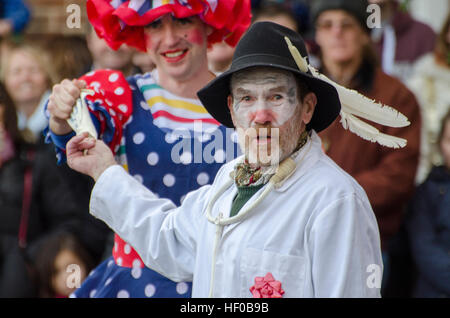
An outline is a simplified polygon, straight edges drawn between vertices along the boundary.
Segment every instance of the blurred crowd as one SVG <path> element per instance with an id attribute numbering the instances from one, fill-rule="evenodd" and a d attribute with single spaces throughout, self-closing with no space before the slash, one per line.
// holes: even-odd
<path id="1" fill-rule="evenodd" d="M 253 21 L 273 21 L 299 32 L 307 43 L 311 64 L 339 84 L 358 90 L 370 98 L 394 107 L 409 118 L 411 125 L 403 128 L 378 128 L 385 133 L 408 139 L 406 148 L 393 150 L 363 140 L 345 131 L 338 121 L 321 133 L 324 151 L 340 166 L 355 178 L 365 190 L 373 207 L 380 229 L 384 267 L 382 297 L 450 297 L 450 12 L 438 34 L 425 24 L 414 19 L 398 0 L 370 0 L 381 8 L 381 24 L 369 29 L 366 19 L 350 6 L 339 6 L 340 1 L 329 1 L 330 5 L 320 5 L 314 0 L 269 1 L 252 1 Z M 56 35 L 28 36 L 26 27 L 32 17 L 32 11 L 25 1 L 0 1 L 0 297 L 67 297 L 91 270 L 111 253 L 113 232 L 89 214 L 89 199 L 93 181 L 57 162 L 53 145 L 44 142 L 44 132 L 48 124 L 44 111 L 52 86 L 66 78 L 73 79 L 93 70 L 106 68 L 120 70 L 125 76 L 151 71 L 154 66 L 148 55 L 125 46 L 114 51 L 89 27 L 86 35 Z M 230 65 L 234 49 L 223 42 L 209 48 L 208 61 L 211 72 L 218 74 L 226 70 Z M 72 273 L 81 279 L 78 283 L 67 284 Z M 76 264 L 72 271 L 68 270 L 70 264 Z"/>

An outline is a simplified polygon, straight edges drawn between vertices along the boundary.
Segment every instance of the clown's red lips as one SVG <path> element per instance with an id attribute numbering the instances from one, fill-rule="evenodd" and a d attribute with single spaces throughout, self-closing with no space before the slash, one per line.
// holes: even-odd
<path id="1" fill-rule="evenodd" d="M 185 50 L 178 49 L 180 50 L 174 50 L 166 51 L 162 53 L 161 54 L 167 62 L 171 63 L 175 63 L 178 62 L 183 59 L 186 55 L 188 51 L 188 49 L 183 49 Z"/>

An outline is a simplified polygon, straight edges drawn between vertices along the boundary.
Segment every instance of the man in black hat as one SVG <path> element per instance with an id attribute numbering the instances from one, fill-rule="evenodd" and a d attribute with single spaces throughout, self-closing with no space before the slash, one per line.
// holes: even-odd
<path id="1" fill-rule="evenodd" d="M 180 207 L 176 207 L 170 200 L 159 199 L 116 164 L 110 150 L 103 142 L 90 139 L 85 135 L 74 137 L 67 145 L 68 164 L 74 169 L 87 174 L 97 180 L 91 198 L 91 213 L 104 221 L 129 242 L 138 251 L 146 265 L 176 281 L 193 280 L 193 297 L 339 297 L 379 297 L 382 269 L 378 227 L 367 197 L 361 187 L 323 153 L 317 132 L 322 130 L 335 120 L 341 108 L 336 88 L 314 75 L 308 67 L 306 49 L 300 36 L 291 30 L 271 22 L 261 22 L 253 25 L 239 42 L 230 69 L 211 82 L 197 94 L 214 119 L 229 127 L 235 127 L 245 155 L 222 166 L 213 183 L 187 195 Z M 285 38 L 298 50 L 304 64 L 297 65 Z M 83 156 L 84 149 L 88 149 L 88 154 Z"/>

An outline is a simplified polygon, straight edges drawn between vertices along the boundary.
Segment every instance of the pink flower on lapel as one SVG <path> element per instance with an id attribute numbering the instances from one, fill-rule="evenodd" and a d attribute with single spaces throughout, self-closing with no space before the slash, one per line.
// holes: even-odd
<path id="1" fill-rule="evenodd" d="M 285 291 L 281 287 L 281 282 L 274 279 L 274 278 L 269 271 L 264 277 L 255 277 L 255 284 L 250 288 L 250 292 L 251 292 L 254 298 L 281 298 Z"/>

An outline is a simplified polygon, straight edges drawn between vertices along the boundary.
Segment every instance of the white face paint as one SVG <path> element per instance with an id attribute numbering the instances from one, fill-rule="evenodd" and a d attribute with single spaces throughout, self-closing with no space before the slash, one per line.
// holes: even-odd
<path id="1" fill-rule="evenodd" d="M 291 72 L 269 68 L 261 67 L 233 74 L 231 81 L 231 90 L 233 101 L 232 105 L 236 120 L 241 128 L 249 128 L 259 124 L 270 124 L 271 127 L 281 127 L 294 113 L 299 103 L 297 96 L 297 86 L 295 78 Z"/>
<path id="2" fill-rule="evenodd" d="M 231 86 L 233 119 L 238 132 L 239 144 L 250 164 L 261 165 L 274 165 L 291 153 L 298 141 L 299 132 L 299 113 L 302 106 L 297 96 L 298 88 L 294 75 L 290 72 L 267 67 L 259 67 L 234 74 L 231 80 Z"/>

